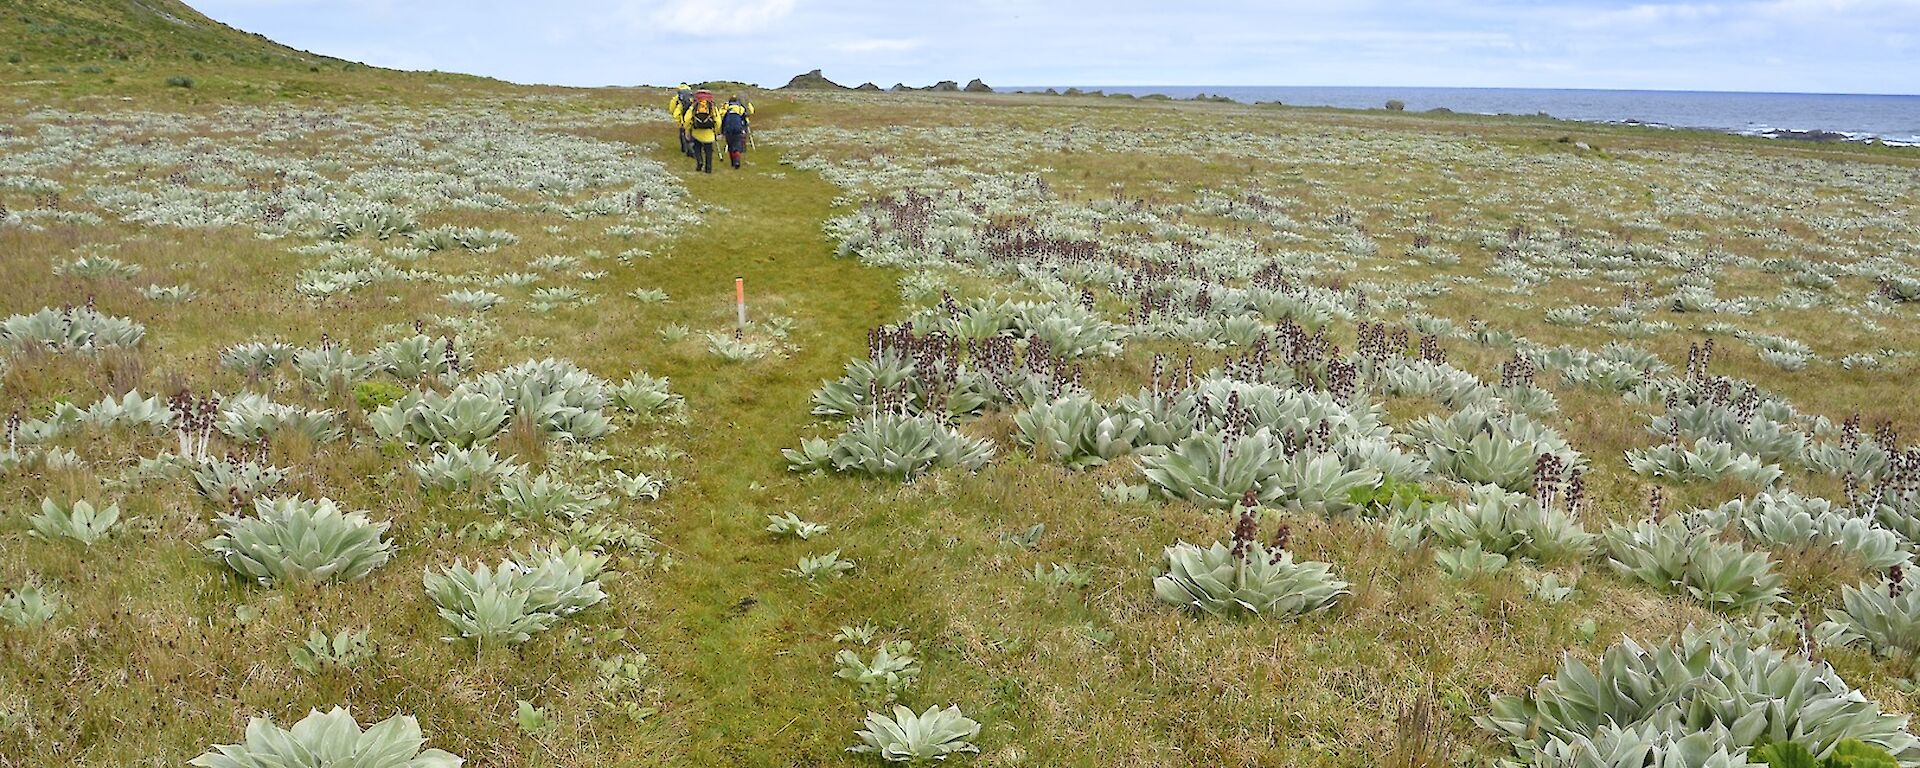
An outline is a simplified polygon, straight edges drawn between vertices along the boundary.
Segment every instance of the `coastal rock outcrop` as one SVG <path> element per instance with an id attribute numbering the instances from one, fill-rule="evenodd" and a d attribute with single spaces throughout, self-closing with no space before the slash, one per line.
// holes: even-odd
<path id="1" fill-rule="evenodd" d="M 1757 135 L 1769 138 L 1819 142 L 1834 142 L 1847 141 L 1852 138 L 1848 134 L 1824 130 L 1808 130 L 1777 129 L 1761 132 Z"/>
<path id="2" fill-rule="evenodd" d="M 993 89 L 982 81 L 982 79 L 976 78 L 967 83 L 963 91 L 977 93 L 992 93 Z"/>
<path id="3" fill-rule="evenodd" d="M 816 69 L 809 72 L 794 76 L 782 89 L 804 90 L 849 90 L 849 89 L 824 77 L 821 69 Z"/>

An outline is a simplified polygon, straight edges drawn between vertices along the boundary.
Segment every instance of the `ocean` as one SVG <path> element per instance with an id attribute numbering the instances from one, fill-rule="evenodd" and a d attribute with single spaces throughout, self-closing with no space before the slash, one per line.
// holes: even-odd
<path id="1" fill-rule="evenodd" d="M 1410 112 L 1444 108 L 1463 113 L 1532 115 L 1544 112 L 1556 118 L 1593 122 L 1710 130 L 1757 136 L 1884 142 L 1891 145 L 1920 146 L 1920 95 L 1877 95 L 1500 88 L 1235 86 L 1076 86 L 1082 89 L 1136 95 L 1161 94 L 1180 99 L 1202 94 L 1222 96 L 1241 102 L 1278 101 L 1288 105 L 1379 109 L 1389 100 L 1403 101 Z M 1048 85 L 1004 90 L 1043 91 Z"/>

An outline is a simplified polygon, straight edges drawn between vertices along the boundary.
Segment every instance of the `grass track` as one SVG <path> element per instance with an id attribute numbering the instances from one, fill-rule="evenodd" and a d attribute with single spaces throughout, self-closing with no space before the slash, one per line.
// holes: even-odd
<path id="1" fill-rule="evenodd" d="M 799 349 L 789 357 L 732 365 L 704 355 L 671 372 L 676 388 L 687 396 L 692 422 L 681 446 L 695 458 L 656 521 L 660 537 L 679 565 L 643 588 L 674 594 L 678 607 L 644 632 L 655 635 L 644 644 L 688 698 L 672 702 L 667 719 L 671 733 L 701 733 L 674 762 L 690 765 L 754 764 L 791 750 L 798 735 L 847 731 L 821 700 L 794 697 L 796 679 L 818 678 L 818 685 L 800 687 L 822 697 L 847 698 L 825 677 L 826 655 L 794 651 L 796 645 L 814 645 L 835 628 L 831 601 L 784 574 L 802 550 L 764 534 L 765 514 L 791 510 L 802 490 L 778 454 L 811 427 L 809 394 L 819 381 L 836 376 L 846 360 L 864 354 L 866 330 L 895 316 L 898 296 L 889 273 L 837 258 L 821 227 L 838 192 L 815 175 L 780 167 L 773 149 L 757 149 L 742 172 L 721 165 L 712 176 L 695 173 L 669 142 L 660 142 L 656 155 L 680 173 L 697 200 L 727 208 L 673 244 L 659 286 L 692 304 L 697 328 L 727 326 L 733 277 L 747 277 L 750 311 L 760 318 L 771 311 L 801 319 L 794 333 Z M 651 142 L 660 125 L 637 127 L 633 141 Z M 823 740 L 815 759 L 832 756 L 843 744 Z"/>

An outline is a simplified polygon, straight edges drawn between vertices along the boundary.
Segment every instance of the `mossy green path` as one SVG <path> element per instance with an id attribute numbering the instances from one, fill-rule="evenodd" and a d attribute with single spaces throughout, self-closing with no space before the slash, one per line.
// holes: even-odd
<path id="1" fill-rule="evenodd" d="M 800 493 L 779 452 L 796 444 L 811 424 L 809 393 L 820 381 L 837 375 L 847 359 L 864 354 L 866 331 L 898 314 L 894 275 L 837 257 L 822 230 L 838 191 L 813 174 L 781 167 L 772 149 L 759 148 L 740 172 L 721 165 L 713 175 L 692 173 L 691 163 L 662 141 L 656 154 L 682 177 L 697 201 L 724 209 L 707 212 L 704 224 L 673 243 L 659 281 L 695 332 L 731 327 L 733 280 L 746 278 L 750 311 L 758 318 L 774 313 L 795 319 L 793 354 L 734 364 L 706 354 L 682 361 L 683 369 L 662 368 L 686 397 L 691 418 L 680 446 L 689 454 L 656 522 L 657 534 L 676 565 L 634 587 L 672 597 L 673 608 L 649 617 L 643 645 L 668 678 L 666 711 L 657 738 L 680 743 L 663 754 L 632 754 L 635 762 L 689 765 L 760 764 L 812 752 L 815 759 L 838 753 L 855 722 L 836 717 L 828 701 L 844 709 L 850 704 L 825 671 L 826 658 L 791 651 L 800 643 L 817 643 L 835 629 L 817 604 L 825 598 L 784 573 L 800 554 L 824 553 L 834 545 L 798 549 L 765 533 L 766 514 L 794 509 Z"/>

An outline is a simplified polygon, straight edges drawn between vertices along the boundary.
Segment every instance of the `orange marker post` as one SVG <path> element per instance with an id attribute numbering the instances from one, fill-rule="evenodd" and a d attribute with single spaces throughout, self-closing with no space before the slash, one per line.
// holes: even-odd
<path id="1" fill-rule="evenodd" d="M 744 277 L 736 277 L 736 286 L 737 330 L 743 333 L 747 320 L 744 284 Z"/>

